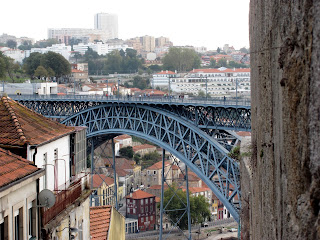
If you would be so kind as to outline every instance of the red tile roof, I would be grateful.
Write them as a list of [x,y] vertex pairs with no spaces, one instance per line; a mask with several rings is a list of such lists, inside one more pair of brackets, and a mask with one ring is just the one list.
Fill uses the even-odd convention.
[[126,198],[133,199],[142,199],[146,198],[155,197],[155,195],[145,192],[141,190],[136,190],[138,191],[135,191],[126,196]]
[[[147,168],[147,170],[160,170],[162,167],[162,161],[160,161]],[[165,167],[171,164],[167,161],[165,163]]]
[[228,68],[224,70],[214,69],[193,69],[193,70],[189,72],[192,73],[227,73],[231,72],[233,73],[240,72],[250,72],[250,68],[244,68],[228,69]]
[[46,142],[54,140],[66,135],[74,131],[74,127],[68,127],[64,125],[49,119],[29,109],[22,105],[7,97],[2,97],[0,103],[0,144],[12,146],[22,146],[26,144],[34,145],[38,145]]
[[6,186],[8,184],[25,177],[39,170],[32,162],[1,148],[0,149],[0,187]]
[[120,135],[114,138],[116,140],[121,140],[125,139],[132,138],[132,137],[126,134],[122,134],[124,135]]
[[92,178],[93,180],[93,187],[95,188],[99,188],[103,183],[104,182],[109,186],[114,184],[114,179],[106,176],[102,174],[94,174]]
[[91,239],[102,240],[107,240],[108,233],[110,225],[111,217],[112,206],[100,206],[96,207],[90,207],[90,233]]
[[134,152],[144,149],[155,148],[156,151],[156,146],[155,146],[148,144],[144,144],[135,146],[132,147]]
[[86,72],[76,69],[72,69],[72,73],[86,73]]
[[162,71],[155,74],[160,75],[172,74],[176,74],[176,73],[171,71],[165,70],[167,71]]
[[243,137],[247,136],[251,136],[251,132],[241,131],[235,133],[238,134],[238,135]]
[[[156,190],[160,190],[161,189],[161,185],[152,185],[154,186],[149,187],[149,189]],[[164,185],[164,189],[168,189],[170,187],[168,185]]]

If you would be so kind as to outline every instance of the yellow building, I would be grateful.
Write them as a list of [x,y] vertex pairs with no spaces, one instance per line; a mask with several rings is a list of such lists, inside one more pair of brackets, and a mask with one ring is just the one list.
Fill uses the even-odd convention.
[[[110,205],[114,206],[115,204],[115,194],[114,196],[115,190],[114,179],[106,176],[103,174],[94,174],[92,178],[93,182],[92,185],[94,198],[94,202],[93,205],[95,206]],[[117,188],[118,186],[118,181],[117,183]]]

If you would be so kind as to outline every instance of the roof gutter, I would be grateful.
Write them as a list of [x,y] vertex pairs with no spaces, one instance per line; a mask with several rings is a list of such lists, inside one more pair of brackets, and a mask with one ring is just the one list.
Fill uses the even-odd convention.
[[14,186],[15,185],[20,183],[24,181],[29,178],[39,175],[39,178],[44,175],[45,171],[45,169],[38,169],[38,170],[24,177],[6,185],[0,188],[0,192],[4,191]]

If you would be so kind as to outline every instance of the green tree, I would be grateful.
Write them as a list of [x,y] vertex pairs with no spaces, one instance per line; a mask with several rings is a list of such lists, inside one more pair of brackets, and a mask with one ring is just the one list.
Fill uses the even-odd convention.
[[138,152],[137,154],[134,154],[133,158],[137,165],[138,164],[139,164],[141,160],[141,156]]
[[117,50],[115,50],[108,54],[107,59],[107,69],[106,67],[107,72],[112,73],[116,73],[114,72],[120,73],[122,68],[121,66],[122,62],[122,58],[119,51]]
[[20,65],[15,63],[14,64],[14,59],[11,58],[4,55],[3,56],[4,64],[6,73],[12,81],[14,84],[15,80],[14,77],[14,73],[15,73],[20,69]]
[[23,50],[30,50],[32,48],[32,44],[30,40],[25,40],[22,45],[19,46],[18,49]]
[[205,92],[204,92],[201,90],[199,90],[198,95],[200,97],[205,97]]
[[217,66],[217,63],[215,59],[213,58],[211,58],[210,61],[210,63],[209,67],[214,68],[218,67]]
[[249,50],[247,48],[243,47],[241,49],[240,47],[240,52],[248,54],[246,53],[249,53]]
[[149,84],[149,80],[147,80],[144,78],[140,76],[135,76],[133,79],[133,87],[136,88],[143,89],[141,90],[148,88]]
[[24,62],[23,67],[25,71],[28,75],[32,77],[35,71],[41,63],[42,54],[41,53],[33,52],[35,53],[31,53],[29,57],[24,60]]
[[17,42],[11,39],[9,39],[9,41],[8,39],[6,43],[7,47],[8,47],[12,49],[16,48],[17,46]]
[[48,53],[44,54],[43,55],[41,59],[41,64],[44,68],[48,69],[51,68],[54,72],[56,77],[60,77],[65,75],[69,75],[71,72],[71,67],[69,62],[60,54],[53,52],[49,51]]
[[225,58],[221,58],[220,60],[219,58],[217,65],[219,68],[222,67],[227,67],[227,60]]
[[152,70],[152,72],[160,72],[162,69],[163,68],[159,65],[150,65],[148,68]]
[[201,63],[200,57],[199,56],[193,49],[173,47],[169,49],[169,51],[164,57],[162,61],[163,63],[163,69],[167,69],[173,71],[178,70],[176,71],[182,72],[189,71],[193,69],[194,68],[199,68]]
[[4,79],[6,76],[6,66],[5,59],[5,55],[3,55],[3,54],[0,50],[0,79]]
[[126,147],[124,147],[119,150],[120,155],[125,157],[132,158],[134,154],[133,148],[130,146]]
[[47,77],[48,76],[48,72],[44,67],[40,65],[41,66],[38,66],[34,73],[34,77],[35,76],[39,78],[43,77]]
[[[181,210],[175,211],[172,210],[178,209],[185,209],[187,205],[187,199],[186,192],[182,191],[182,189],[177,189],[177,187],[173,185],[173,186],[164,192],[164,206],[167,206],[166,210],[171,210],[166,212],[172,221],[177,222],[181,215]],[[197,197],[193,196],[189,196],[190,204],[191,223],[194,224],[201,223],[209,219],[210,217],[209,203],[206,200],[204,196],[199,196]],[[186,213],[182,218],[178,224],[181,229],[188,229],[188,217]]]

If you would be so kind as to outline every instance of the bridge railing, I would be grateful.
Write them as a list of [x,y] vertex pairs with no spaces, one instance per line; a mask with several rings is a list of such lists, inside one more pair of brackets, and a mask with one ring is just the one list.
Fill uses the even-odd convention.
[[168,96],[164,97],[152,96],[143,96],[139,97],[135,96],[115,96],[93,95],[79,95],[75,94],[65,95],[59,95],[55,94],[47,95],[42,95],[33,94],[29,95],[9,95],[12,99],[17,100],[36,100],[34,99],[43,100],[50,100],[81,101],[93,101],[116,102],[122,102],[145,103],[152,103],[175,104],[199,104],[212,105],[235,106],[251,106],[251,100],[247,98],[226,98],[216,97],[204,98],[196,97],[180,98],[176,96]]

